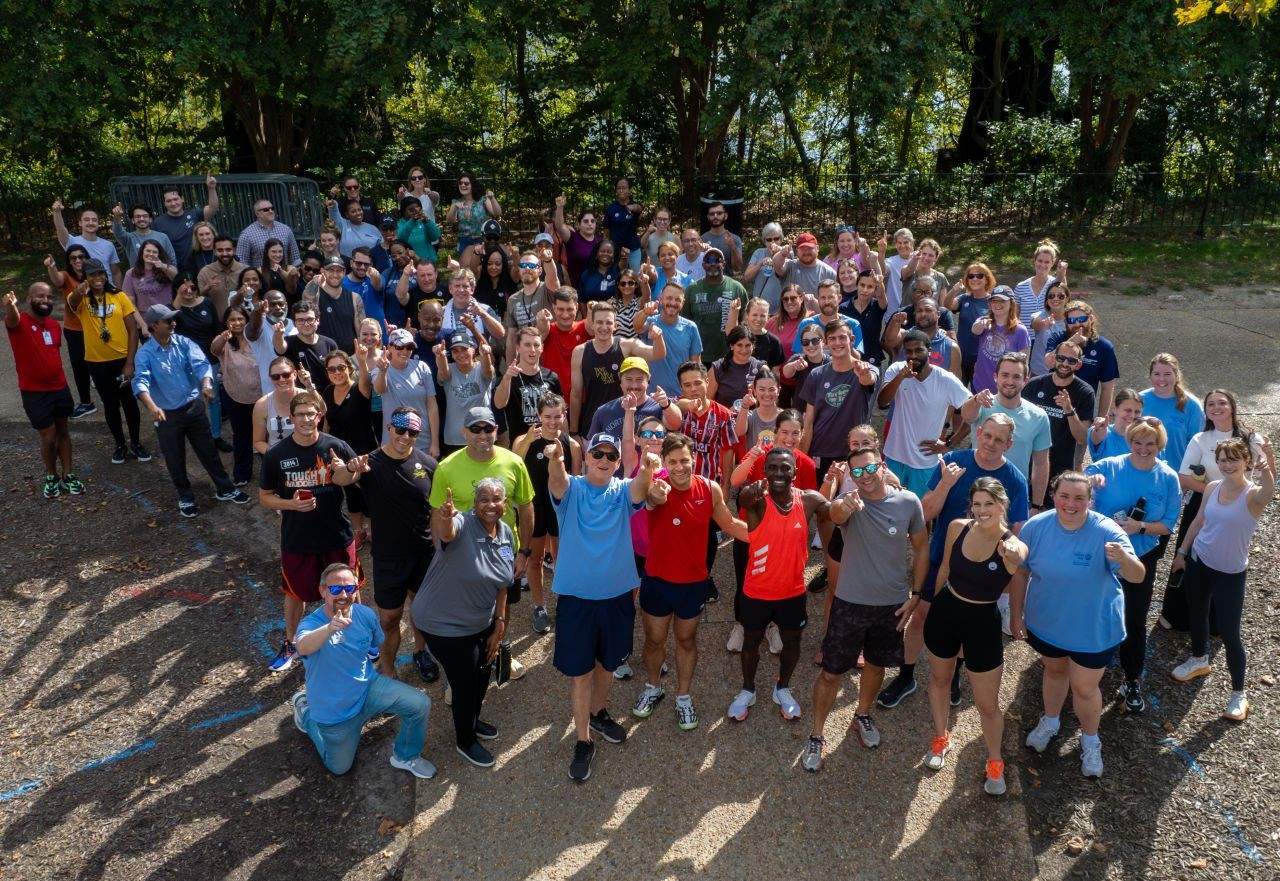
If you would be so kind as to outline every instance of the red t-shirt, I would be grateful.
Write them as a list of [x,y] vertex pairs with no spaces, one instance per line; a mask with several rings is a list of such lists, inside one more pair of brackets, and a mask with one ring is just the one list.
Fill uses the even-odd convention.
[[[792,484],[798,489],[818,491],[816,471],[816,464],[807,454],[795,448],[793,452],[796,460],[796,474]],[[764,466],[766,455],[761,455],[753,464],[746,483],[758,481],[764,479]],[[766,454],[774,445],[770,444],[762,447]]]
[[772,498],[766,495],[764,501],[765,513],[761,521],[749,535],[749,554],[743,589],[744,594],[754,599],[774,601],[805,594],[804,572],[809,550],[808,526],[801,491],[793,487],[791,510],[785,514],[779,511]]
[[19,323],[16,328],[6,327],[14,355],[20,391],[43,392],[57,391],[67,387],[60,352],[61,326],[50,317],[37,318],[24,311],[19,313]]
[[563,331],[553,322],[544,343],[542,365],[556,374],[560,381],[563,395],[567,401],[571,395],[572,379],[571,366],[572,354],[575,347],[591,338],[583,320],[574,323],[569,331]]
[[672,487],[664,504],[647,511],[649,548],[645,566],[647,574],[675,584],[687,584],[704,581],[708,576],[705,556],[705,541],[690,540],[692,536],[706,536],[712,518],[713,502],[710,482],[705,478],[695,475],[689,488],[683,491]]

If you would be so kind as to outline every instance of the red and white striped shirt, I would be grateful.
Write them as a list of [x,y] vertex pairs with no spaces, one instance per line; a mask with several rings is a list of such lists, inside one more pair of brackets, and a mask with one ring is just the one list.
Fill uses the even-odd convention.
[[724,452],[736,446],[738,442],[732,412],[722,404],[711,400],[706,412],[700,416],[691,411],[684,413],[680,431],[692,439],[695,445],[694,470],[696,474],[717,482],[721,479],[721,459]]

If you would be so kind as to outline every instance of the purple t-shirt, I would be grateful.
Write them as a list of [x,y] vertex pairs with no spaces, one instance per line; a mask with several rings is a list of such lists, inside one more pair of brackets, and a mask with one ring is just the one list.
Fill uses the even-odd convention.
[[580,279],[587,268],[591,254],[595,246],[600,240],[600,235],[591,240],[584,239],[577,230],[572,230],[565,248],[565,257],[570,279]]
[[1028,349],[1031,343],[1029,332],[1019,323],[1012,333],[1006,334],[994,328],[989,329],[977,338],[977,356],[972,383],[973,392],[978,392],[986,389],[994,392],[996,387],[995,378],[997,363],[1004,354]]

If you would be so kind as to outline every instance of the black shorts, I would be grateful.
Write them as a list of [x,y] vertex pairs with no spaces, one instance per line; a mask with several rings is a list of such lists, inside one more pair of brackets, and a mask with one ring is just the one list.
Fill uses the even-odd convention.
[[558,521],[548,495],[544,500],[536,496],[533,503],[534,515],[534,524],[531,539],[543,538],[548,536],[559,537]]
[[807,622],[807,606],[805,594],[780,600],[764,600],[750,597],[744,593],[739,597],[738,619],[745,631],[763,631],[771,621],[781,629],[803,630]]
[[647,574],[642,577],[639,593],[639,606],[644,613],[654,617],[666,617],[673,614],[678,618],[685,620],[696,619],[702,614],[708,593],[706,580],[690,583],[674,583]]
[[74,408],[74,403],[67,387],[56,391],[20,391],[22,404],[32,427],[38,431],[42,431],[54,424],[56,419],[68,419]]
[[424,578],[433,557],[432,552],[416,556],[400,557],[388,557],[377,555],[373,557],[373,591],[375,603],[378,608],[389,611],[402,609],[409,594],[416,593]]
[[941,566],[941,562],[934,562],[931,557],[924,585],[921,586],[921,602],[930,603],[934,602],[935,598],[937,577]]
[[863,654],[867,663],[882,668],[902,666],[904,659],[903,634],[896,628],[900,618],[895,614],[900,605],[874,606],[848,602],[836,596],[833,600],[828,619],[827,630],[822,643],[822,669],[833,675],[842,675],[855,667],[859,654]]
[[575,677],[591,673],[597,663],[610,672],[616,670],[632,652],[635,609],[631,590],[609,599],[591,600],[562,594],[557,599],[555,640],[553,658],[554,666],[564,675]]
[[1045,657],[1052,658],[1068,658],[1079,666],[1088,669],[1103,669],[1108,666],[1119,648],[1119,644],[1100,652],[1076,652],[1060,648],[1043,640],[1028,629],[1026,641],[1036,652]]
[[932,655],[944,659],[956,658],[963,649],[966,668],[975,673],[989,672],[1003,664],[1003,638],[1000,613],[995,603],[971,603],[960,599],[949,589],[944,589],[935,598],[925,621],[923,632],[925,646]]

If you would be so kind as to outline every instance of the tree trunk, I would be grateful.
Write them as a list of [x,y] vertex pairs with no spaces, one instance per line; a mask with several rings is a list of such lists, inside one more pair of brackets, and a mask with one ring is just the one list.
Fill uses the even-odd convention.
[[919,101],[923,86],[923,77],[914,77],[912,83],[908,102],[905,109],[903,127],[897,157],[897,170],[901,171],[905,169],[910,149],[914,112]]
[[238,75],[234,74],[226,94],[248,134],[258,172],[295,174],[302,166],[315,118],[315,110],[308,106],[302,113],[301,124],[295,117],[295,108],[292,104],[258,92]]
[[845,92],[847,105],[846,124],[845,134],[846,138],[848,155],[847,164],[847,172],[851,178],[856,179],[860,171],[860,140],[857,129],[857,121],[861,108],[855,98],[854,90],[857,72],[856,60],[851,59],[847,68]]
[[791,101],[778,90],[776,93],[780,103],[785,124],[798,155],[802,170],[802,174],[810,189],[816,189],[816,183],[813,171],[813,164],[805,148],[802,135],[791,108]]

